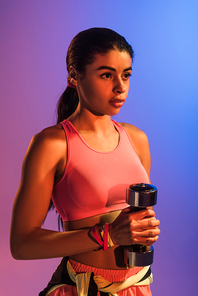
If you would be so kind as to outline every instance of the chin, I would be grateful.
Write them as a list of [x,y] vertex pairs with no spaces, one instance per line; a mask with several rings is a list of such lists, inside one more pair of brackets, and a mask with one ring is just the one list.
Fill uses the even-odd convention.
[[115,110],[113,111],[115,112],[112,112],[108,115],[113,116],[114,116],[118,114],[120,112],[120,108],[119,110],[117,109]]

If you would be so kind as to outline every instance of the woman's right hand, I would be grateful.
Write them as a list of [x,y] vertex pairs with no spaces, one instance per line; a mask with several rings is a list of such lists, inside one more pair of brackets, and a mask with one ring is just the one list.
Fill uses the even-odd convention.
[[114,221],[110,226],[109,230],[111,238],[115,245],[121,245],[125,246],[135,244],[140,244],[144,245],[149,246],[156,242],[160,233],[159,227],[160,221],[155,218],[155,212],[151,209],[147,209],[141,210],[137,212],[131,212],[129,208],[125,208],[120,214]]

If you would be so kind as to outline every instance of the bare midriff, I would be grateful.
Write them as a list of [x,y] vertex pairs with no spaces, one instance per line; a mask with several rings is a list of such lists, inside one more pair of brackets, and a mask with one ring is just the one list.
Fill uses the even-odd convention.
[[[102,249],[70,256],[70,258],[78,262],[91,266],[99,268],[108,269],[126,269],[126,266],[124,262],[124,254],[122,246],[115,246],[111,248],[110,247],[107,251],[103,251]],[[108,213],[99,215],[83,219],[68,222],[64,222],[64,227],[65,231],[69,231],[82,229],[91,228],[96,225],[101,226],[107,223],[112,223],[120,213],[120,211],[116,211]],[[78,243],[83,245],[83,241]]]

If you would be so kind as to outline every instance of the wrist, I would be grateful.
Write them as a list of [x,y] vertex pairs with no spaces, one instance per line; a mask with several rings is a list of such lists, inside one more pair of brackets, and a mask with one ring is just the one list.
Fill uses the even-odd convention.
[[113,247],[115,245],[111,237],[110,232],[110,226],[107,222],[105,225],[101,226],[94,226],[90,231],[91,234],[94,239],[99,245],[100,246],[98,250],[100,249],[107,250],[109,248]]

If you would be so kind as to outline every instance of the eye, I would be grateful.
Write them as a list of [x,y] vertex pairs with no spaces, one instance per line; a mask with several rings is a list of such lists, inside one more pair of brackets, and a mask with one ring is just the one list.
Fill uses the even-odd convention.
[[129,72],[125,73],[124,72],[123,78],[124,80],[128,80],[130,76],[131,76],[133,75]]
[[111,79],[112,78],[112,74],[110,73],[104,73],[100,76],[106,79]]

